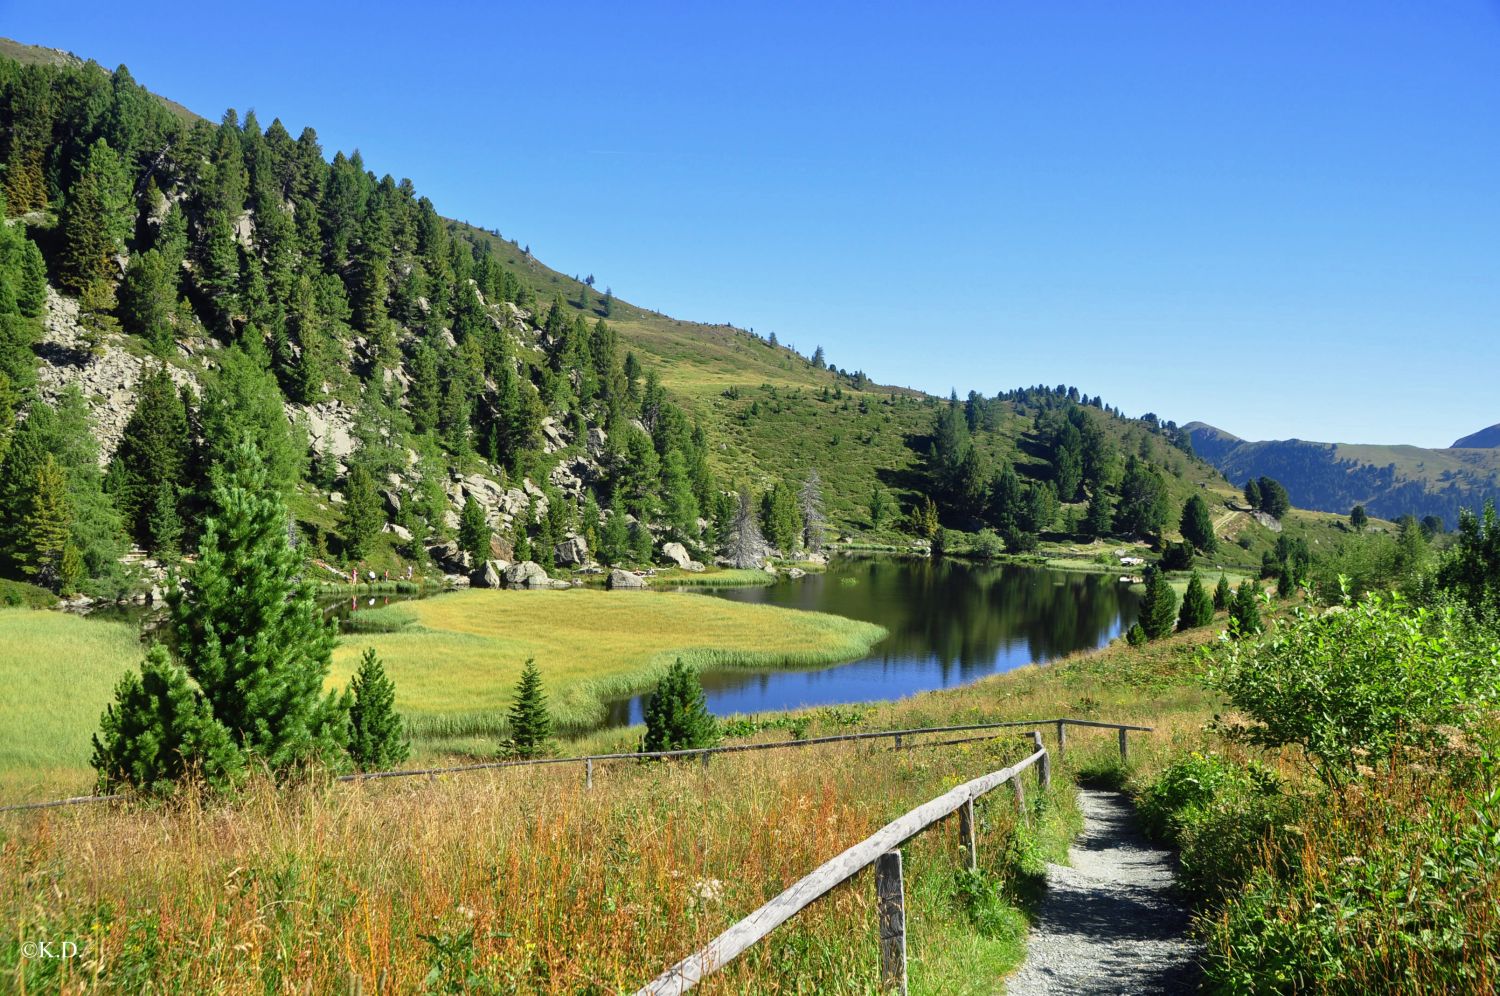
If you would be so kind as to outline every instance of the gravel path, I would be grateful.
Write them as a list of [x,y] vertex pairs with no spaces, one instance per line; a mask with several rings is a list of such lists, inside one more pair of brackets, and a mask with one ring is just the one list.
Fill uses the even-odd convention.
[[1071,866],[1048,865],[1048,889],[1037,913],[1028,943],[1027,961],[1006,983],[1009,996],[1041,994],[1108,994],[1189,993],[1197,990],[1193,945],[1187,938],[1188,912],[1173,893],[1173,855],[1151,844],[1136,830],[1133,808],[1123,793],[1081,789],[1078,802],[1085,818],[1084,830],[1070,849]]

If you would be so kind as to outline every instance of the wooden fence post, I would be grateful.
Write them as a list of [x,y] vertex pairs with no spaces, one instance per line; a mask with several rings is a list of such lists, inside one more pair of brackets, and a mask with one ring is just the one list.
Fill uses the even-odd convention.
[[1038,762],[1038,769],[1039,787],[1044,792],[1050,789],[1051,777],[1051,773],[1050,754],[1044,751]]
[[1060,762],[1064,759],[1066,747],[1066,728],[1065,721],[1060,719],[1056,722],[1057,732],[1057,751]]
[[701,760],[702,766],[705,770],[709,767],[711,755],[706,749],[701,755]]
[[902,746],[903,739],[901,734],[894,734],[894,748],[899,750]]
[[592,788],[593,782],[593,762],[592,758],[586,758],[586,788]]
[[881,987],[884,992],[907,996],[906,949],[902,856],[900,850],[891,850],[877,857],[875,868],[881,961]]
[[1009,780],[1014,792],[1019,817],[1023,823],[1029,825],[1029,814],[1026,808],[1024,794],[1024,789],[1019,774],[1013,777]]
[[1122,762],[1128,762],[1128,731],[1123,727],[1118,730],[1119,751]]
[[975,828],[975,816],[973,799],[966,801],[959,811],[959,827],[961,843],[965,850],[969,870],[977,870],[977,846]]

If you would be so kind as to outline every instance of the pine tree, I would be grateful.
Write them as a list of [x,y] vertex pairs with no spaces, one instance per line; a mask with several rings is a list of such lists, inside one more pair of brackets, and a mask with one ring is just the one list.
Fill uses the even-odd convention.
[[347,719],[343,700],[323,691],[337,632],[319,610],[311,582],[301,578],[302,558],[288,541],[288,515],[253,444],[243,443],[231,463],[233,470],[217,481],[212,494],[213,515],[207,519],[186,582],[169,595],[177,654],[191,677],[197,682],[216,717],[250,759],[279,776],[315,760],[337,768],[346,757]]
[[515,698],[508,714],[509,739],[502,745],[502,752],[505,756],[527,759],[543,756],[550,750],[553,725],[542,683],[540,671],[533,658],[528,658],[516,686]]
[[1213,595],[1213,608],[1217,611],[1226,611],[1234,601],[1234,594],[1226,576],[1221,574]]
[[471,567],[477,569],[489,559],[491,532],[482,506],[471,495],[466,497],[460,516],[458,541],[460,548],[469,554]]
[[872,529],[879,531],[891,515],[893,503],[889,493],[884,487],[877,485],[871,492],[868,509]]
[[1212,517],[1207,503],[1200,495],[1194,494],[1185,502],[1180,521],[1180,529],[1185,539],[1204,554],[1211,554],[1217,549],[1217,538],[1214,533]]
[[[827,519],[824,507],[820,475],[815,467],[809,473],[798,492],[797,505],[803,525],[803,544],[810,553],[817,553],[821,551],[824,544]],[[817,353],[821,356],[821,346]]]
[[1188,630],[1206,625],[1212,620],[1214,612],[1213,600],[1205,589],[1197,572],[1194,570],[1184,596],[1178,620],[1178,630]]
[[659,682],[645,707],[646,731],[640,748],[642,752],[670,751],[708,747],[718,743],[720,735],[717,721],[708,711],[698,673],[678,658]]
[[360,665],[350,684],[351,699],[348,716],[348,754],[357,771],[389,770],[408,759],[411,744],[405,735],[402,718],[394,709],[395,685],[387,676],[373,648],[367,648],[362,655]]
[[1259,586],[1247,580],[1241,582],[1230,609],[1230,632],[1238,638],[1246,638],[1259,632],[1262,626],[1259,608]]
[[1244,486],[1243,492],[1247,504],[1253,509],[1258,509],[1261,507],[1262,497],[1260,486],[1258,481],[1252,478],[1248,480]]
[[697,544],[699,534],[697,523],[700,511],[692,480],[689,476],[686,461],[681,451],[675,447],[668,450],[661,464],[661,487],[664,518],[677,540]]
[[1097,487],[1091,496],[1083,523],[1083,530],[1086,535],[1096,538],[1106,537],[1112,530],[1113,514],[1108,493]]
[[1292,506],[1286,489],[1277,480],[1263,475],[1258,481],[1258,488],[1260,496],[1259,508],[1277,519],[1281,519]]
[[288,422],[280,387],[269,369],[239,345],[226,350],[219,356],[219,367],[206,384],[200,412],[207,462],[212,474],[225,475],[233,472],[236,455],[244,453],[242,442],[251,443],[263,470],[267,485],[283,497],[290,495],[306,473],[309,446],[305,429]]
[[1141,604],[1141,625],[1150,639],[1159,639],[1170,634],[1173,630],[1177,616],[1177,597],[1162,571],[1154,565],[1148,565],[1145,572],[1146,591]]
[[174,550],[182,531],[180,503],[189,464],[191,435],[183,400],[163,365],[147,371],[138,388],[136,404],[109,467],[106,485],[134,538],[150,551]]
[[1368,516],[1364,506],[1361,504],[1356,504],[1351,510],[1349,517],[1349,521],[1352,528],[1357,532],[1362,533],[1366,528],[1368,521]]
[[36,472],[35,483],[29,506],[22,520],[24,543],[20,551],[22,570],[38,584],[61,594],[70,594],[79,579],[76,575],[70,577],[65,567],[66,554],[70,546],[69,527],[70,523],[67,487],[63,472],[52,454],[48,452]]
[[101,137],[91,145],[68,195],[60,226],[64,237],[59,279],[64,287],[79,292],[97,282],[111,279],[114,256],[122,251],[132,223],[133,214],[128,176],[115,152]]
[[127,786],[148,794],[168,794],[187,776],[199,777],[210,787],[221,790],[231,787],[243,772],[244,760],[228,730],[215,719],[207,699],[190,684],[188,674],[156,643],[148,651],[139,673],[127,672],[116,685],[114,702],[106,708],[93,739],[92,765],[97,772],[97,791],[109,794]]
[[602,526],[599,539],[598,556],[606,565],[615,566],[625,563],[629,554],[629,528],[622,505],[617,497],[611,507],[610,512]]
[[768,551],[768,546],[754,514],[750,492],[747,487],[740,492],[738,506],[726,532],[724,547],[724,554],[731,566],[738,568],[755,568],[760,566]]
[[131,259],[119,296],[119,313],[124,330],[145,340],[157,355],[167,355],[174,345],[177,300],[175,276],[168,261],[156,250],[150,250]]
[[384,510],[372,476],[365,466],[356,463],[348,473],[344,507],[340,526],[346,556],[357,561],[366,555],[385,522]]

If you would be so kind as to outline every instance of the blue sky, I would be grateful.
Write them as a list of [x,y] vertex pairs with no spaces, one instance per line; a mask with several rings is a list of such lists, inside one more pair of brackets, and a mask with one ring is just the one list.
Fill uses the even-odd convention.
[[215,119],[229,106],[317,129],[326,150],[360,148],[370,169],[409,177],[445,213],[516,237],[557,270],[593,275],[623,298],[676,316],[752,327],[886,382],[943,392],[1065,382],[1136,413],[1209,421],[1247,438],[1289,437],[1439,445],[1500,419],[1500,9],[1495,0],[1217,3],[721,4],[121,4],[0,1],[0,34],[129,66],[139,81]]

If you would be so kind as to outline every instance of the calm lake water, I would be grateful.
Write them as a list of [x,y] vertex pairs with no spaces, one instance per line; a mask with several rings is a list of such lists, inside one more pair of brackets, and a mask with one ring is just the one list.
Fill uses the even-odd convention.
[[[1072,573],[1022,566],[894,557],[837,558],[825,574],[782,580],[769,587],[707,590],[700,595],[826,612],[881,624],[890,634],[859,661],[810,671],[732,669],[702,673],[709,710],[720,716],[903,697],[921,691],[953,687],[993,674],[1104,645],[1127,629],[1137,619],[1139,598],[1114,575]],[[645,695],[610,704],[610,726],[643,722]]]

